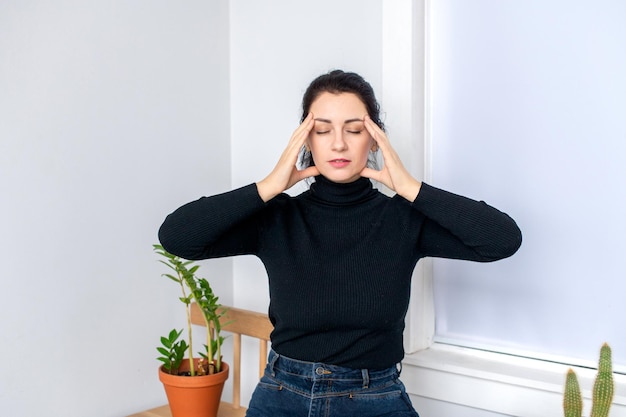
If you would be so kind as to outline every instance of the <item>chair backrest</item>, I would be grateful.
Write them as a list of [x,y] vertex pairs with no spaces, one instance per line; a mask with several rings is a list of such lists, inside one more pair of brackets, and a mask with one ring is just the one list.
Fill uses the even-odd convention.
[[[268,343],[273,326],[266,314],[238,308],[223,306],[221,310],[224,313],[220,320],[222,330],[232,333],[233,341],[233,360],[231,366],[233,378],[233,408],[239,408],[241,395],[241,340],[242,335],[259,339],[259,378],[262,377],[267,360],[268,350]],[[199,307],[194,302],[191,307],[191,320],[194,325],[206,326],[206,325]]]

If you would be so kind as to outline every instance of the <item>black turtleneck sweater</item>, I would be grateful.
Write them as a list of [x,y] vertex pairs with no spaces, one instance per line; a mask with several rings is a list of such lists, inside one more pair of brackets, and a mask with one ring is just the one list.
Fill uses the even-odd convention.
[[423,184],[417,198],[412,203],[397,195],[390,198],[376,190],[366,177],[349,184],[337,184],[319,175],[309,190],[295,197],[282,194],[264,204],[254,184],[186,204],[168,216],[159,231],[159,239],[166,250],[187,259],[201,259],[250,254],[258,256],[265,266],[269,278],[270,298],[269,316],[275,327],[271,337],[272,347],[277,353],[296,359],[357,368],[382,369],[402,361],[404,319],[408,308],[411,277],[417,261],[426,256],[451,258],[487,262],[511,256],[521,244],[521,234],[515,222],[507,215],[484,203],[472,200]]

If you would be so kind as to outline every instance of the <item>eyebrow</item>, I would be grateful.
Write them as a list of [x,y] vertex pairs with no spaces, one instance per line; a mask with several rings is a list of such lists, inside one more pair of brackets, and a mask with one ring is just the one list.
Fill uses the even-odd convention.
[[[361,118],[352,118],[344,121],[344,124],[347,124],[355,122],[363,122],[363,119]],[[326,123],[331,123],[333,122],[329,119],[319,118],[315,118],[314,120],[319,122]]]

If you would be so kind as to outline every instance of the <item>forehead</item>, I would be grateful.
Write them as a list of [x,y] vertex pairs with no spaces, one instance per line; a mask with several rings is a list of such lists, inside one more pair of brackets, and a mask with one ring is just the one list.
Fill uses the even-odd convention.
[[311,103],[310,111],[317,117],[333,120],[338,119],[344,120],[352,118],[361,118],[367,114],[367,110],[365,105],[357,95],[353,93],[337,93],[323,92]]

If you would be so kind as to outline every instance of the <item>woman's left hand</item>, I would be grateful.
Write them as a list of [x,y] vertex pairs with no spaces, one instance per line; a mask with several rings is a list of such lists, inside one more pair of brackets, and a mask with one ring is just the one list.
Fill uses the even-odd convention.
[[394,191],[399,195],[410,201],[414,201],[418,194],[422,183],[414,178],[410,174],[403,165],[398,155],[392,147],[384,131],[370,119],[367,114],[364,118],[364,123],[365,127],[376,143],[383,155],[384,165],[380,171],[365,167],[360,175],[382,183],[390,189]]

